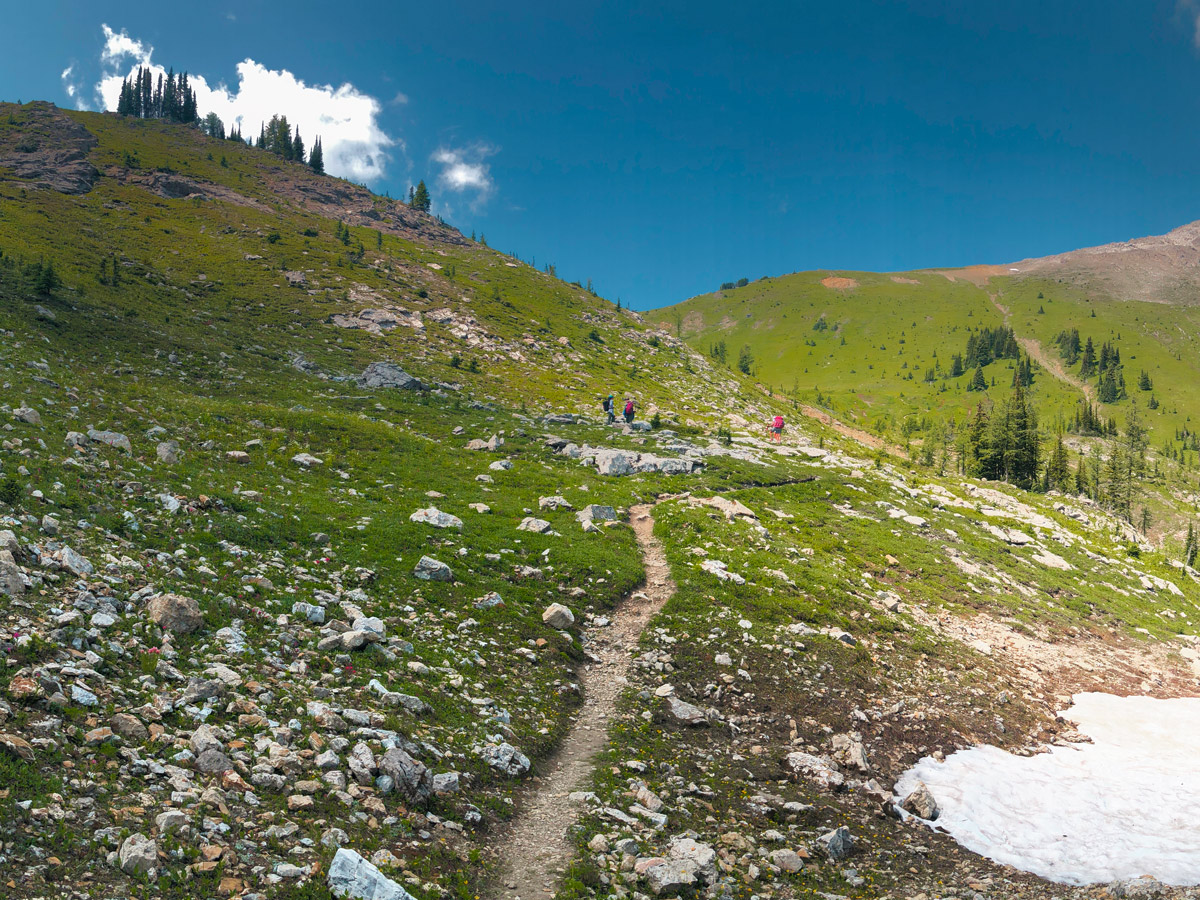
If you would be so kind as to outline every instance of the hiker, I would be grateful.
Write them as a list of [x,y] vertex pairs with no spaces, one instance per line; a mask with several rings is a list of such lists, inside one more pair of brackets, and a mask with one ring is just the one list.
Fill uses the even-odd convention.
[[627,424],[632,424],[634,417],[634,402],[631,398],[627,398],[624,407],[624,419]]
[[614,396],[611,392],[603,402],[602,407],[606,415],[608,425],[612,425],[615,419]]
[[776,415],[773,420],[770,431],[773,436],[774,442],[781,443],[782,439],[782,433],[784,426],[784,420],[782,415]]

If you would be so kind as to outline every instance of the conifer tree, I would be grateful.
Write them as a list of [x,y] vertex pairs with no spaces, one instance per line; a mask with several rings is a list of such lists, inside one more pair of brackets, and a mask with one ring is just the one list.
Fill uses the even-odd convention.
[[411,196],[410,206],[415,209],[422,211],[428,212],[431,207],[431,199],[427,188],[424,181],[420,179]]
[[983,372],[982,366],[977,366],[971,381],[966,388],[970,391],[986,391],[989,386]]
[[324,174],[325,170],[323,160],[323,151],[321,138],[318,136],[315,141],[309,155],[309,166],[316,174]]

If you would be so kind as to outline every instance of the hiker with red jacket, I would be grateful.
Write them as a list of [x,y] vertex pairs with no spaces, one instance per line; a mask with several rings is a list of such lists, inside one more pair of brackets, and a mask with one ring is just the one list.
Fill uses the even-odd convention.
[[630,398],[626,398],[624,408],[624,419],[627,424],[632,424],[634,417],[634,401]]
[[770,429],[774,442],[781,443],[782,437],[782,433],[784,426],[784,420],[782,415],[775,415]]

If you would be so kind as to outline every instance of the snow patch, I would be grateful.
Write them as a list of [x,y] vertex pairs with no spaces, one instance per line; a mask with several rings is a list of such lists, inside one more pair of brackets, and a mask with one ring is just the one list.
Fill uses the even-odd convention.
[[1076,694],[1072,707],[1063,714],[1095,743],[1052,747],[1049,752],[1027,758],[988,745],[954,753],[942,763],[926,756],[900,778],[894,790],[900,799],[924,782],[942,810],[932,827],[945,830],[963,846],[990,859],[1061,883],[1084,884],[1150,875],[1170,885],[1200,885],[1200,769],[1194,748],[1200,743],[1200,698],[1160,699],[1139,696],[1123,698],[1101,693]]

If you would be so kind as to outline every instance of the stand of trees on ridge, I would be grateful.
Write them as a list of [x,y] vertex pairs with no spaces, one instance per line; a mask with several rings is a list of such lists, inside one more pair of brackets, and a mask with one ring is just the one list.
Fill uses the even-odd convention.
[[[197,126],[211,138],[241,142],[273,153],[287,160],[305,164],[318,174],[325,174],[322,140],[318,135],[308,151],[298,128],[293,129],[285,115],[273,115],[269,123],[261,124],[258,140],[248,142],[237,127],[227,131],[220,117],[212,112],[200,116],[195,89],[190,86],[187,73],[175,74],[173,68],[164,77],[161,73],[156,80],[151,69],[144,66],[122,82],[116,112],[121,115],[147,119],[159,119]],[[409,193],[408,204],[411,208],[426,212],[431,210],[431,199],[426,183],[422,179]]]

